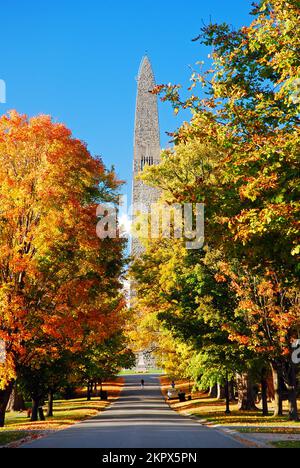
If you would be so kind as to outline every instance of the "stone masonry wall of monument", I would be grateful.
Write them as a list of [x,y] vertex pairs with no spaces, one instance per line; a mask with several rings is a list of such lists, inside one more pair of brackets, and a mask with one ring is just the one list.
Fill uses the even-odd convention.
[[[133,170],[134,174],[133,191],[133,204],[134,208],[141,204],[148,208],[159,199],[159,191],[144,184],[142,181],[136,180],[136,176],[141,172],[146,165],[160,164],[160,136],[158,110],[157,96],[151,93],[155,85],[155,79],[149,59],[146,56],[142,61],[138,78],[138,83],[134,143],[134,165]],[[132,256],[137,256],[142,253],[143,248],[137,238],[132,238]]]

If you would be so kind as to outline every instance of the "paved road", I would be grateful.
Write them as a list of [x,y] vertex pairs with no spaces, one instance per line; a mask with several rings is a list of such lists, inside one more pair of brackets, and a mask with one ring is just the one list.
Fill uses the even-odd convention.
[[139,385],[139,376],[128,376],[120,399],[111,406],[102,414],[94,418],[24,446],[26,448],[106,448],[110,449],[119,448],[225,448],[243,448],[243,445],[232,438],[216,430],[205,427],[191,419],[180,416],[169,408],[162,397],[157,376],[145,376],[146,385],[143,391]]

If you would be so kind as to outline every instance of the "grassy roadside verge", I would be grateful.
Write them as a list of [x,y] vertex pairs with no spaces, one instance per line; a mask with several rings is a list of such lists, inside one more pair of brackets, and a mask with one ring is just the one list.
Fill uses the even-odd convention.
[[5,428],[0,428],[0,447],[7,446],[19,446],[20,442],[34,440],[55,431],[62,430],[72,425],[90,418],[97,415],[118,398],[123,386],[124,381],[120,376],[114,381],[104,384],[103,389],[107,391],[110,399],[106,402],[102,401],[97,397],[88,402],[85,397],[72,400],[58,400],[54,402],[54,417],[48,419],[44,422],[30,422],[27,417],[27,413],[8,413],[6,419],[6,424]]
[[290,448],[295,449],[299,449],[300,447],[300,441],[281,441],[277,442],[273,442],[271,445],[276,448],[285,449]]
[[[177,400],[168,401],[167,396],[167,392],[170,387],[171,381],[165,375],[160,378],[163,394],[168,402],[169,406],[175,411],[183,415],[187,415],[198,418],[207,426],[217,426],[230,428],[235,431],[249,436],[259,434],[262,439],[264,434],[269,436],[270,434],[274,436],[272,441],[270,441],[270,445],[277,448],[300,448],[300,424],[288,420],[287,409],[287,403],[284,407],[286,414],[282,417],[272,417],[273,407],[270,403],[270,417],[263,417],[260,411],[254,412],[239,412],[237,403],[231,404],[231,415],[225,415],[225,401],[211,398],[206,393],[200,392],[192,393],[192,400],[181,403]],[[188,382],[183,381],[177,383],[176,388],[185,392],[189,395],[190,386]],[[287,440],[276,441],[276,434],[281,436],[286,436]],[[299,440],[288,440],[292,435],[298,436]]]
[[[262,431],[273,427],[275,431],[280,429],[283,431],[290,428],[290,432],[295,430],[300,434],[300,423],[290,422],[287,415],[280,417],[272,417],[272,405],[270,405],[270,417],[263,417],[260,411],[255,412],[239,411],[237,403],[231,404],[231,416],[225,416],[225,401],[211,398],[205,393],[199,392],[192,394],[192,401],[181,403],[176,400],[168,402],[172,409],[180,413],[185,413],[203,420],[209,425],[223,425],[227,427],[233,427],[237,428],[241,427],[241,431],[245,432],[249,429],[260,427]],[[166,398],[167,392],[170,387],[170,380],[163,375],[160,379],[163,393]],[[183,381],[178,383],[176,388],[184,391],[189,395],[189,384]],[[287,407],[284,409],[287,411]]]

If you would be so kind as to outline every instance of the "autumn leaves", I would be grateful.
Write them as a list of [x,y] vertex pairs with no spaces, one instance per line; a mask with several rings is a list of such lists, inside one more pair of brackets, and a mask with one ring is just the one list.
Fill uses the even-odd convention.
[[[72,367],[72,356],[92,356],[96,347],[120,332],[123,322],[122,312],[124,303],[121,294],[120,278],[123,266],[123,241],[118,239],[101,241],[96,237],[96,207],[101,202],[113,202],[120,184],[113,173],[107,172],[101,160],[93,159],[82,142],[73,138],[70,131],[62,124],[53,123],[49,116],[41,116],[29,119],[14,112],[0,118],[0,339],[6,343],[6,364],[0,364],[0,399],[1,425],[4,421],[5,403],[15,379],[24,376],[30,382],[30,375],[41,370],[40,381],[45,369],[50,376],[51,365],[55,375],[55,363],[68,366],[60,374],[76,372]],[[46,383],[39,398],[43,398],[47,387]],[[110,360],[106,346],[106,360]]]
[[229,25],[211,24],[203,28],[197,40],[213,49],[211,66],[192,74],[190,91],[194,94],[183,100],[179,86],[160,86],[155,91],[172,104],[176,112],[182,109],[192,109],[192,118],[173,135],[175,148],[164,153],[160,166],[145,169],[142,178],[148,184],[162,189],[164,203],[204,203],[206,214],[206,245],[203,251],[188,253],[179,241],[149,243],[147,254],[134,264],[133,273],[139,298],[139,305],[145,312],[145,327],[159,343],[160,355],[166,367],[180,369],[181,376],[192,376],[204,389],[216,383],[224,384],[228,377],[235,379],[236,373],[247,373],[259,381],[273,371],[274,382],[280,380],[280,388],[275,385],[278,396],[276,412],[280,412],[281,391],[288,391],[291,419],[298,419],[296,396],[296,369],[292,362],[293,344],[298,337],[300,324],[299,263],[299,102],[293,98],[300,74],[299,51],[299,8],[294,1],[269,0],[254,7],[252,24],[236,31]]

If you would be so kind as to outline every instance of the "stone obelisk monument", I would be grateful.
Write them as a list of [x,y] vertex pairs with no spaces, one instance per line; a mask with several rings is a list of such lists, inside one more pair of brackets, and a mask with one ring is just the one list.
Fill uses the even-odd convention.
[[[160,164],[160,137],[157,96],[151,93],[155,86],[155,80],[151,64],[147,56],[142,59],[138,77],[138,86],[136,108],[134,144],[134,159],[133,206],[133,216],[139,211],[142,203],[148,210],[152,204],[157,202],[159,197],[159,191],[144,184],[142,181],[136,180],[136,176],[148,165]],[[131,252],[133,257],[139,256],[143,252],[143,248],[138,239],[134,236],[132,240]]]
[[[157,189],[149,187],[141,181],[136,179],[146,166],[152,166],[160,163],[160,134],[157,96],[151,93],[155,86],[155,80],[151,64],[147,56],[142,59],[137,82],[138,86],[137,95],[134,138],[133,197],[132,201],[133,209],[133,223],[136,221],[135,216],[140,212],[148,211],[153,203],[154,204],[158,201],[160,194]],[[156,364],[150,353],[144,350],[137,354],[137,372],[144,372],[150,367],[155,368]],[[143,253],[143,248],[137,236],[133,235],[131,245],[131,254],[134,259]],[[131,284],[130,293],[130,299],[131,305],[134,305],[136,294],[135,295],[134,285]]]

